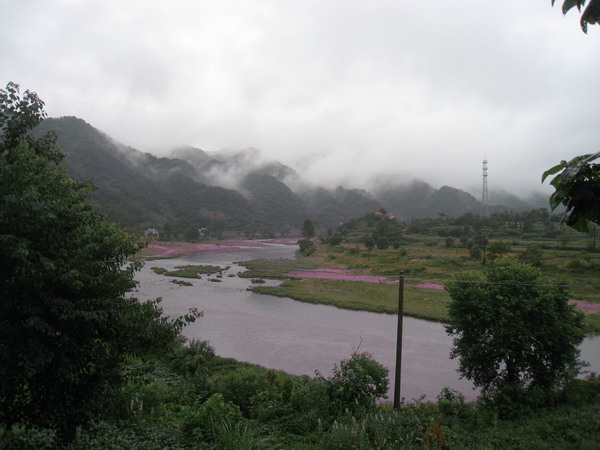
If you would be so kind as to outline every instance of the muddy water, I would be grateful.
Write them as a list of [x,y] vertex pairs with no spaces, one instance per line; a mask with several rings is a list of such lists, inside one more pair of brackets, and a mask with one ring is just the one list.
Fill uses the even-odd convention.
[[[204,317],[184,330],[185,336],[191,339],[209,340],[217,354],[296,374],[313,376],[316,370],[329,375],[335,364],[351,355],[354,350],[371,353],[374,358],[390,370],[390,382],[394,380],[397,316],[344,310],[322,305],[312,305],[291,300],[255,294],[246,290],[252,285],[250,280],[237,277],[237,273],[246,270],[232,262],[260,258],[292,258],[296,247],[288,245],[267,245],[267,246],[200,252],[173,259],[150,261],[135,277],[141,283],[136,296],[141,299],[162,297],[164,312],[170,315],[181,315],[194,306],[204,312]],[[425,395],[429,399],[434,399],[445,385],[465,394],[466,399],[476,398],[476,393],[468,381],[459,379],[456,370],[458,361],[449,359],[451,341],[441,324],[404,317],[404,339],[401,395],[409,400]],[[193,287],[180,286],[169,282],[171,278],[155,274],[150,268],[156,266],[170,269],[182,264],[211,264],[231,267],[223,273],[222,282],[210,282],[207,275],[200,280],[191,280]],[[582,346],[582,358],[591,362],[593,371],[600,371],[600,338],[588,338]]]

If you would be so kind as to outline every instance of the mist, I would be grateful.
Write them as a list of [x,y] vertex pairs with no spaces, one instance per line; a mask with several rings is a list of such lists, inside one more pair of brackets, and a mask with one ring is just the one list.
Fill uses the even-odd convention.
[[[7,2],[0,18],[0,34],[3,44],[0,63],[5,69],[0,82],[14,81],[44,98],[50,116],[76,115],[129,147],[167,157],[174,148],[187,145],[209,151],[256,147],[265,160],[276,160],[296,170],[306,181],[327,187],[341,185],[370,189],[374,180],[391,179],[402,183],[421,178],[436,188],[447,184],[473,193],[481,190],[481,160],[489,160],[489,190],[502,189],[520,196],[537,191],[550,194],[548,183],[541,185],[541,173],[562,160],[597,151],[600,134],[596,121],[599,96],[600,61],[595,58],[600,30],[592,25],[587,36],[581,32],[576,11],[563,16],[559,7],[551,7],[549,2],[482,2],[473,0],[412,2],[339,0],[298,2],[277,0],[207,2],[183,0],[170,3],[110,0],[95,2],[72,0],[49,0],[42,2]],[[225,184],[234,184],[241,174],[214,174]]]

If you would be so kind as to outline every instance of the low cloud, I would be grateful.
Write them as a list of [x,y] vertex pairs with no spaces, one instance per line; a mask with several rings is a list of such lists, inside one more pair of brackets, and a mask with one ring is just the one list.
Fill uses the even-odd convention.
[[581,33],[576,12],[563,17],[558,7],[519,0],[484,2],[474,0],[410,2],[340,0],[296,2],[278,0],[203,2],[187,0],[149,5],[142,1],[107,1],[48,0],[43,2],[12,2],[4,7],[0,25],[3,47],[0,64],[12,70],[4,76],[41,95],[51,116],[77,115],[124,144],[165,157],[174,146],[188,145],[209,150],[258,147],[267,159],[276,159],[294,168],[313,183],[367,185],[373,177],[422,178],[436,187],[446,184],[469,190],[481,183],[481,159],[489,160],[489,184],[515,193],[550,189],[539,182],[543,171],[563,159],[596,151],[600,135],[596,122],[600,72],[597,50],[598,28],[592,26],[588,35]]

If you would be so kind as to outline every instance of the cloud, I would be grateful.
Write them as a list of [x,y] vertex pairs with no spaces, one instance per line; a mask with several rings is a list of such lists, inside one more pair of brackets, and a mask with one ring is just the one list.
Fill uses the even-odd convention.
[[482,158],[489,160],[489,183],[516,192],[539,187],[542,170],[577,154],[596,151],[600,135],[595,119],[599,96],[600,63],[595,57],[599,30],[592,26],[587,36],[580,32],[577,14],[562,15],[559,8],[517,0],[486,2],[474,0],[409,2],[341,0],[296,2],[291,0],[227,1],[176,0],[171,2],[40,0],[24,2],[8,1],[0,19],[0,63],[9,79],[37,92],[46,102],[50,115],[77,115],[121,142],[143,150],[166,155],[173,146],[187,144],[206,149],[258,147],[267,155],[302,171],[310,180],[324,184],[365,183],[379,172],[402,179],[420,176],[436,186],[447,184],[466,189],[480,185]]

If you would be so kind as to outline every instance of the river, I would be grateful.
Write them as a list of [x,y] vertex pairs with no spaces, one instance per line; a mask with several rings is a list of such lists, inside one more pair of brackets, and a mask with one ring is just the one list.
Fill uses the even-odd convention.
[[[184,329],[183,333],[188,339],[208,340],[218,355],[252,363],[298,375],[314,376],[316,370],[329,376],[335,364],[350,357],[354,351],[367,352],[389,369],[390,388],[394,380],[397,317],[393,315],[339,309],[334,307],[304,303],[288,299],[256,294],[247,290],[252,281],[236,275],[246,269],[234,263],[254,259],[292,258],[297,247],[293,245],[259,243],[254,247],[231,248],[193,253],[173,259],[149,261],[135,277],[140,283],[135,295],[141,300],[162,297],[164,313],[173,316],[183,315],[190,307],[204,311],[204,317]],[[448,386],[460,392],[468,399],[474,399],[477,395],[469,381],[459,378],[457,372],[458,362],[449,358],[451,342],[442,324],[405,317],[403,323],[404,334],[403,347],[401,395],[408,401],[424,397],[433,401],[444,386]],[[215,276],[189,280],[194,286],[180,286],[170,282],[171,277],[155,274],[150,268],[156,266],[168,269],[187,264],[207,264],[229,266],[220,282],[208,281]],[[600,373],[600,337],[588,337],[581,346],[582,359],[591,363],[590,370]],[[388,398],[394,398],[391,389]],[[279,282],[266,281],[272,285]]]

